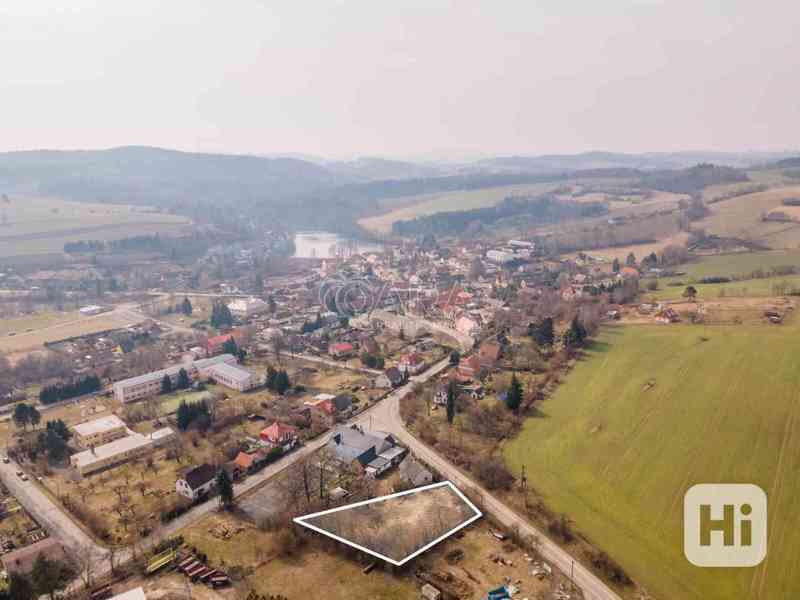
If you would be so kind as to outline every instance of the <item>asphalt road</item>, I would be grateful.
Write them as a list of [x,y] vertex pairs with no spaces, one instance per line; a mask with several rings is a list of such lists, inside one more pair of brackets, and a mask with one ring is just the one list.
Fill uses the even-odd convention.
[[[620,596],[589,570],[579,563],[564,549],[553,542],[524,518],[499,500],[477,482],[464,474],[457,468],[406,430],[399,412],[400,403],[415,381],[427,381],[430,372],[425,372],[421,376],[413,378],[407,389],[402,388],[375,407],[375,411],[371,413],[371,428],[390,432],[415,455],[433,467],[457,486],[463,489],[470,488],[477,491],[481,494],[484,510],[491,514],[507,528],[518,528],[521,534],[528,536],[536,536],[540,541],[539,549],[544,559],[556,566],[565,574],[572,577],[573,581],[582,590],[586,600],[621,600]],[[437,365],[439,371],[447,367],[447,360]],[[361,416],[357,419],[362,424],[367,422],[369,418]]]
[[[397,389],[383,400],[349,421],[393,434],[416,455],[461,488],[470,488],[481,493],[483,508],[509,529],[517,527],[522,534],[537,537],[540,541],[540,551],[543,557],[573,579],[574,583],[581,588],[587,600],[622,600],[619,596],[595,575],[579,563],[565,550],[556,544],[522,517],[406,430],[399,413],[400,401],[412,391],[414,384],[426,382],[448,367],[450,358],[445,358],[420,375],[412,377],[409,383]],[[73,550],[91,549],[97,559],[95,576],[108,572],[108,550],[97,544],[82,530],[32,481],[24,482],[16,476],[17,465],[0,463],[0,476],[8,489],[33,516],[67,547]],[[325,445],[331,436],[326,433],[275,462],[235,486],[237,496],[252,490],[304,457],[311,455]],[[211,500],[195,508],[160,529],[161,537],[170,536],[193,523],[203,516],[217,509],[217,501]],[[123,562],[131,557],[133,551],[129,548],[119,554],[119,560]]]

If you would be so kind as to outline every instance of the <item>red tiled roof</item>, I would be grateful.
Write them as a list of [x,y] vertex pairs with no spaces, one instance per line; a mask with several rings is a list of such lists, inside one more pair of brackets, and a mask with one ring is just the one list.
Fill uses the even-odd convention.
[[240,452],[234,460],[233,462],[243,470],[248,470],[253,463],[254,459],[253,455],[248,454],[244,452]]
[[210,348],[218,347],[224,344],[232,337],[239,343],[244,337],[244,333],[238,330],[232,330],[231,332],[221,335],[208,338],[206,346]]
[[316,404],[315,407],[330,415],[335,414],[336,410],[331,400],[326,399]]
[[417,352],[413,352],[403,356],[400,361],[400,363],[413,365],[418,364],[424,362],[421,356]]
[[262,439],[273,442],[278,442],[282,441],[287,437],[296,435],[296,428],[292,426],[283,424],[277,421],[261,431],[260,435]]

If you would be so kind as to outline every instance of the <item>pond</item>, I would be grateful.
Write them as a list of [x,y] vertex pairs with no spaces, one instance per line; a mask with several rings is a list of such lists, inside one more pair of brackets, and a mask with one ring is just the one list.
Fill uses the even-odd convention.
[[356,254],[382,251],[382,247],[379,243],[367,242],[345,237],[329,232],[298,232],[294,238],[295,250],[294,257],[305,258],[322,258],[347,257]]

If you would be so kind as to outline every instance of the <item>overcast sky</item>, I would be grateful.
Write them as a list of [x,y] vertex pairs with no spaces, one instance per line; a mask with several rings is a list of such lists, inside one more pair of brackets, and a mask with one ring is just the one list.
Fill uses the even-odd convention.
[[255,153],[295,152],[332,157],[363,155],[414,157],[565,153],[599,149],[614,151],[792,149],[800,148],[800,1],[714,0],[587,0],[450,2],[394,0],[338,2],[232,0],[0,0],[0,149],[100,148],[137,143],[189,150]]

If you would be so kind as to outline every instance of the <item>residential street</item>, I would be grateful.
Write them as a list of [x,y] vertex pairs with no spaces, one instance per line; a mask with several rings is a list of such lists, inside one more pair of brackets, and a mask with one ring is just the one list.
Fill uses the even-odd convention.
[[[525,535],[538,537],[540,541],[540,552],[545,559],[556,566],[564,573],[572,576],[573,581],[582,589],[586,600],[622,600],[619,596],[595,575],[579,563],[565,550],[553,542],[545,535],[526,520],[500,501],[473,479],[465,475],[458,469],[408,432],[403,425],[399,411],[400,401],[410,391],[412,383],[427,381],[431,376],[447,367],[447,361],[442,361],[429,371],[413,378],[411,383],[390,396],[383,402],[376,406],[372,415],[372,428],[391,432],[414,454],[437,470],[460,488],[471,488],[481,493],[485,510],[491,513],[508,528],[518,527],[520,532]],[[362,415],[358,420],[362,425],[369,425],[369,416]]]
[[[399,411],[400,402],[412,389],[414,384],[428,381],[449,366],[449,357],[439,362],[422,374],[411,378],[410,382],[394,391],[382,401],[349,421],[371,429],[391,432],[418,457],[432,466],[460,488],[469,487],[482,493],[484,507],[508,528],[517,527],[525,535],[536,535],[540,540],[540,550],[544,558],[572,577],[576,584],[582,589],[587,600],[621,600],[619,596],[592,573],[573,559],[568,552],[551,541],[522,517],[501,502],[474,480],[465,475],[430,448],[415,438],[403,426]],[[9,490],[31,514],[68,548],[75,550],[91,548],[97,557],[96,576],[108,571],[107,550],[96,543],[81,529],[32,481],[24,482],[16,476],[17,466],[13,463],[0,465],[0,476]],[[304,457],[311,455],[327,443],[331,433],[327,433],[308,443],[235,486],[236,496],[250,491]],[[160,529],[160,538],[173,535],[205,515],[217,509],[217,502],[212,500],[196,507]],[[118,554],[120,562],[130,559],[133,550],[129,548]],[[143,546],[148,547],[152,537]]]

